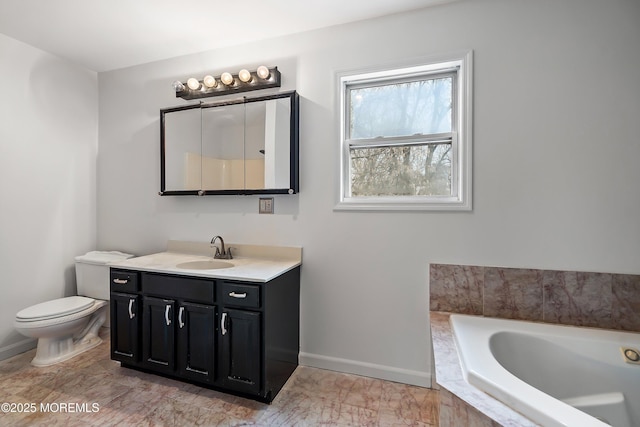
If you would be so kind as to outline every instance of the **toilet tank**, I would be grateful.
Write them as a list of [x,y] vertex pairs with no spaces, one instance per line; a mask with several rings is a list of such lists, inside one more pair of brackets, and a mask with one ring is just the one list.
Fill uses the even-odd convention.
[[109,264],[115,262],[134,257],[133,255],[124,253],[117,251],[92,251],[83,255],[75,257],[75,266],[77,285],[77,295],[84,296],[104,300],[109,300],[110,296],[110,269]]

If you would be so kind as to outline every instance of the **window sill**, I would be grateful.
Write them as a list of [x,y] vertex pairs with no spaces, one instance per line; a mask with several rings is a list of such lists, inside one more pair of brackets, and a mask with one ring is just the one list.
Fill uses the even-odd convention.
[[450,197],[401,197],[393,198],[371,197],[359,197],[357,198],[345,198],[334,206],[334,211],[472,211],[471,200],[462,201],[458,199]]

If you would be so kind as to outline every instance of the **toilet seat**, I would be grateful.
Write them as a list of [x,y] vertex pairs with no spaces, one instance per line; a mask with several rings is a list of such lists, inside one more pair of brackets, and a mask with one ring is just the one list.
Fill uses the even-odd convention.
[[20,322],[32,322],[53,319],[71,315],[87,309],[91,307],[95,303],[95,299],[79,296],[70,296],[40,303],[24,309],[16,314],[16,320]]
[[89,307],[71,314],[61,315],[53,318],[36,320],[30,319],[25,320],[16,317],[14,324],[15,327],[22,330],[36,330],[41,328],[45,328],[72,322],[76,321],[90,315],[104,307],[107,309],[108,301],[99,300],[95,299],[89,306]]

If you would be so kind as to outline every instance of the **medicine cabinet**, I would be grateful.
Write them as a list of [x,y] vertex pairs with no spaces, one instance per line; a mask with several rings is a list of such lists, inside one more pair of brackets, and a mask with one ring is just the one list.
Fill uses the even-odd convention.
[[299,96],[293,91],[266,96],[211,103],[202,103],[164,109],[160,110],[161,136],[161,183],[159,195],[218,195],[241,194],[293,194],[299,192]]

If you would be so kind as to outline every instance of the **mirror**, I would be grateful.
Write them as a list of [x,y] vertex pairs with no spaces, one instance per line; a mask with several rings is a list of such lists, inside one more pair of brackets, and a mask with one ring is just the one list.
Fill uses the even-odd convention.
[[292,194],[298,192],[298,152],[299,124],[298,96],[296,92],[287,92],[274,95],[208,104],[198,104],[161,110],[161,195],[183,195],[248,194]]

